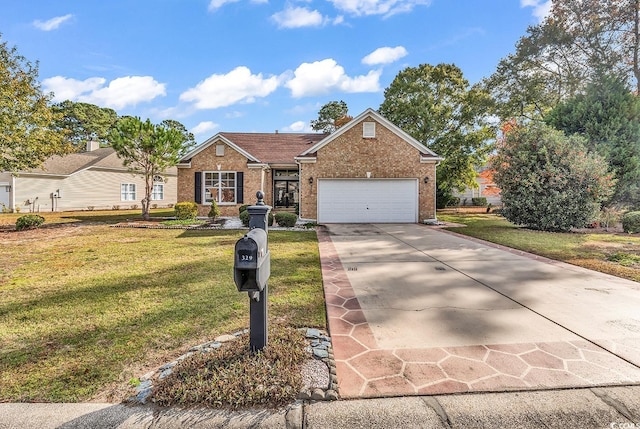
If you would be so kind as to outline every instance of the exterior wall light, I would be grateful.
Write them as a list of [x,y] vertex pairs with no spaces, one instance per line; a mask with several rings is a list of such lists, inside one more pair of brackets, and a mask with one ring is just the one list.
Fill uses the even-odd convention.
[[429,177],[427,176],[425,176],[423,180],[423,181],[426,185],[429,181]]
[[313,185],[314,180],[313,177],[309,177],[308,181],[310,185]]

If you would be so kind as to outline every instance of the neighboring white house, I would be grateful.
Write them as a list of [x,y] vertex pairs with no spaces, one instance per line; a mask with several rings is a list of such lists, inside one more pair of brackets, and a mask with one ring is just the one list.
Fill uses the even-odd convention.
[[[89,143],[85,152],[75,153],[64,156],[53,156],[46,161],[41,168],[26,172],[20,172],[15,175],[8,173],[0,173],[0,202],[10,211],[32,212],[113,209],[117,208],[124,209],[141,207],[141,201],[144,197],[144,177],[130,173],[112,148],[100,148],[97,143]],[[177,170],[174,166],[162,176],[156,177],[152,197],[152,206],[167,207],[176,203],[177,193]]]
[[497,206],[502,204],[500,194],[500,190],[492,179],[492,175],[482,174],[487,170],[485,169],[480,172],[476,178],[477,188],[473,188],[467,187],[464,192],[460,192],[454,193],[454,196],[460,198],[460,205],[472,205],[472,198],[480,197],[484,197],[487,199],[487,203]]

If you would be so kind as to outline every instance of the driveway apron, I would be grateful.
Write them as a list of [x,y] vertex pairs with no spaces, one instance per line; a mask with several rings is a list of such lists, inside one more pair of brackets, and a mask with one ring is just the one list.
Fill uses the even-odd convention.
[[561,388],[640,384],[640,284],[471,239],[422,225],[411,224],[337,225],[323,227],[318,233],[329,328],[332,338],[341,397],[348,398]]

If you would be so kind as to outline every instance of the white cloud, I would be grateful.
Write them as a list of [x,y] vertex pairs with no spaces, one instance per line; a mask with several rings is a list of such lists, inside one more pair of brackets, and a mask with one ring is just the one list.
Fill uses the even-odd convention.
[[346,75],[343,67],[337,64],[335,60],[331,59],[327,59],[311,63],[303,63],[294,71],[294,77],[284,85],[290,89],[294,98],[309,96],[326,94],[332,91],[339,91],[351,93],[364,92],[376,92],[380,90],[379,79],[382,71],[370,71],[367,75],[357,76],[352,78]]
[[355,16],[370,15],[383,15],[387,17],[400,13],[411,12],[417,6],[423,5],[427,6],[431,4],[431,0],[330,0],[334,5],[338,9]]
[[226,4],[234,3],[240,1],[238,0],[211,0],[209,4],[208,9],[210,12],[213,12],[220,8]]
[[402,46],[398,46],[394,48],[386,47],[378,48],[368,55],[362,59],[362,63],[367,65],[388,64],[394,62],[408,54],[407,50]]
[[219,124],[217,124],[211,121],[203,121],[198,124],[193,128],[190,130],[194,135],[198,135],[207,134],[219,127]]
[[150,76],[128,76],[114,79],[105,87],[106,79],[97,77],[87,79],[83,81],[58,76],[43,80],[42,84],[46,92],[55,92],[54,101],[70,100],[90,103],[105,107],[110,107],[116,109],[121,109],[128,106],[134,106],[141,102],[150,101],[157,97],[166,95],[165,85],[158,82]]
[[323,26],[325,19],[320,12],[303,7],[287,7],[287,8],[272,15],[271,18],[275,21],[279,28],[290,28],[313,27]]
[[310,131],[310,127],[308,127],[306,122],[302,121],[296,121],[290,125],[283,128],[283,131],[288,132],[288,131],[293,132],[308,132]]
[[280,83],[279,77],[275,76],[264,78],[261,73],[253,75],[248,67],[240,66],[225,75],[214,74],[199,83],[193,88],[187,90],[180,95],[180,101],[193,102],[197,109],[213,109],[232,105],[241,102],[250,103],[254,102],[256,97],[264,97],[276,90]]
[[520,0],[521,7],[533,7],[533,15],[541,22],[549,15],[551,10],[552,4],[552,0]]
[[46,21],[36,20],[32,23],[35,27],[43,31],[51,31],[57,29],[65,22],[71,19],[73,16],[71,13],[66,15],[52,18]]

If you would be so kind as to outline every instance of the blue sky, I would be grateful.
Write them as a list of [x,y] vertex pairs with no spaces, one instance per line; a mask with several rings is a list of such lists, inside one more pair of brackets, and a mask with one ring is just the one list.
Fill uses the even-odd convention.
[[114,109],[121,115],[136,115],[157,123],[165,119],[177,119],[194,133],[199,143],[220,131],[271,132],[306,132],[321,106],[332,100],[344,100],[354,116],[369,107],[377,109],[385,97],[383,93],[400,70],[422,64],[455,63],[472,84],[493,73],[500,59],[513,52],[515,44],[529,25],[537,24],[548,11],[551,1],[543,0],[203,0],[121,0],[98,1],[76,0],[0,0],[0,31],[3,40],[31,61],[39,61],[39,75],[43,89],[54,93],[56,102],[67,99],[87,102]]

